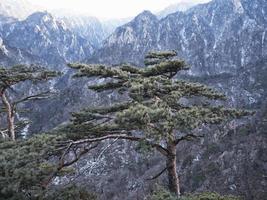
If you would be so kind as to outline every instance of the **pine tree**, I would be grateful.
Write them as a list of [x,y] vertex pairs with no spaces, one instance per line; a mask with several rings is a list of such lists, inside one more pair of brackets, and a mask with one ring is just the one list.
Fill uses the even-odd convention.
[[189,69],[185,62],[175,58],[176,54],[173,50],[164,52],[150,52],[145,58],[145,68],[141,68],[129,65],[125,65],[110,67],[105,65],[85,64],[70,64],[69,66],[78,71],[73,77],[91,77],[106,78],[106,82],[102,84],[89,86],[89,89],[99,92],[110,90],[116,91],[120,94],[127,95],[127,100],[106,107],[92,108],[88,108],[77,113],[73,113],[72,123],[63,130],[75,141],[70,144],[74,145],[97,142],[109,139],[121,139],[138,142],[141,144],[157,150],[163,155],[166,161],[166,168],[158,174],[155,178],[167,171],[169,183],[169,190],[180,197],[180,185],[176,167],[177,158],[176,151],[176,147],[180,142],[193,140],[202,136],[193,133],[194,129],[205,124],[216,124],[226,120],[238,118],[251,114],[247,111],[226,108],[222,106],[213,106],[212,101],[226,100],[226,96],[218,92],[213,89],[198,83],[194,83],[174,78],[179,71]]
[[[7,93],[14,91],[14,86],[21,83],[28,81],[32,81],[33,83],[46,81],[59,75],[59,73],[54,71],[45,70],[44,68],[33,66],[28,67],[23,65],[19,65],[8,68],[0,67],[0,97],[2,100],[3,107],[2,110],[6,113],[7,117],[7,122],[8,126],[7,129],[8,135],[12,140],[16,140],[15,127],[15,115],[17,111],[17,106],[20,104],[25,102],[47,98],[50,96],[50,91],[48,91],[33,95],[24,97],[20,99],[15,100],[11,100]],[[4,135],[5,129],[0,132]]]

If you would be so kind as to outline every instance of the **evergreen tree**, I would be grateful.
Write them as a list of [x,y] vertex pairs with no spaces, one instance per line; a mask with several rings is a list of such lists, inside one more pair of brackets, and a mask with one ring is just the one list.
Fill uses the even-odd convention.
[[[2,101],[3,106],[2,111],[6,113],[7,117],[7,129],[8,135],[12,140],[16,140],[15,127],[16,129],[15,122],[15,115],[18,110],[17,107],[20,104],[25,102],[47,98],[50,96],[50,91],[43,92],[41,93],[23,97],[23,98],[15,100],[16,99],[12,99],[8,95],[8,93],[14,91],[14,87],[18,84],[28,81],[32,81],[33,83],[46,81],[59,75],[59,73],[54,71],[45,70],[44,68],[33,66],[28,67],[23,65],[18,65],[8,68],[0,67],[0,97]],[[0,129],[3,136],[4,136],[6,131]]]
[[[72,145],[97,142],[109,139],[122,139],[139,142],[144,145],[154,148],[160,152],[164,157],[166,161],[166,168],[155,177],[160,176],[165,171],[167,171],[169,183],[169,190],[180,197],[180,185],[176,167],[177,158],[176,153],[176,146],[182,141],[188,141],[202,136],[193,134],[192,130],[204,124],[213,124],[222,122],[228,119],[235,119],[250,114],[250,112],[246,111],[226,108],[222,106],[212,106],[212,100],[225,100],[226,96],[204,85],[181,80],[173,79],[176,74],[180,71],[189,69],[185,62],[180,60],[175,59],[176,53],[173,51],[165,52],[150,52],[145,58],[145,68],[140,68],[128,65],[113,67],[103,65],[85,64],[70,64],[69,66],[78,71],[73,77],[92,77],[107,78],[104,84],[88,86],[90,89],[98,92],[102,92],[108,90],[115,90],[122,94],[127,94],[127,100],[106,107],[92,108],[88,108],[73,114],[72,123],[65,129],[76,141]],[[197,102],[193,100],[197,97]],[[185,99],[188,103],[183,103]],[[82,137],[85,139],[77,140]]]
[[[72,168],[67,168],[76,161],[75,159],[67,161],[62,154],[63,154],[62,150],[58,146],[59,143],[68,139],[63,135],[39,134],[32,137],[31,138],[13,141],[7,140],[0,140],[0,199],[7,200],[52,200],[56,199],[69,200],[75,199],[80,200],[91,200],[96,199],[95,195],[85,190],[85,188],[71,184],[65,187],[58,187],[54,185],[50,187],[52,181],[55,176],[63,176],[73,171]],[[60,162],[56,162],[58,158]]]

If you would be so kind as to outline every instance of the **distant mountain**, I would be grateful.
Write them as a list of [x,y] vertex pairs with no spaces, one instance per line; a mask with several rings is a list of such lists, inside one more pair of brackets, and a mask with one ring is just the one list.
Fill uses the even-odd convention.
[[99,48],[102,44],[103,40],[107,38],[107,36],[112,33],[107,31],[106,31],[102,23],[97,19],[98,18],[79,15],[70,15],[66,16],[58,17],[64,22],[68,28],[77,34],[78,34],[89,41],[95,48]]
[[158,50],[173,49],[177,51],[179,56],[184,59],[192,66],[191,73],[197,75],[204,74],[233,73],[239,68],[243,67],[252,62],[260,59],[266,57],[267,53],[266,21],[267,5],[260,0],[215,0],[210,3],[196,6],[185,12],[178,12],[171,14],[160,20],[154,15],[147,11],[140,14],[132,21],[118,28],[104,43],[102,48],[95,52],[90,61],[91,62],[99,62],[115,64],[128,61],[139,64],[143,63],[142,59],[145,53],[152,49]]
[[116,28],[125,24],[129,22],[134,18],[132,17],[128,18],[114,19],[104,20],[100,22],[102,23],[104,30],[108,33],[110,34],[108,36],[114,32]]
[[107,40],[103,44],[102,48],[97,51],[96,52],[91,59],[94,62],[100,62],[116,64],[119,62],[136,62],[137,55],[142,56],[148,51],[149,51],[154,44],[156,44],[156,35],[158,31],[158,18],[149,11],[144,11],[133,19],[132,21],[122,26],[117,28],[113,34],[109,36]]
[[198,2],[190,1],[191,2],[185,1],[183,2],[181,2],[177,4],[173,4],[167,7],[158,13],[156,14],[160,19],[165,17],[170,14],[180,11],[180,12],[184,12],[191,8],[192,7],[198,4]]
[[[101,47],[103,41],[119,26],[131,20],[129,19],[117,19],[100,22],[97,18],[84,15],[80,14],[73,15],[67,11],[61,10],[51,10],[53,16],[59,21],[63,21],[67,28],[71,30],[74,33],[84,38],[91,43],[92,47],[96,49]],[[0,2],[0,33],[2,28],[3,24],[9,23],[16,20],[25,20],[29,16],[37,12],[45,12],[44,8],[36,6],[27,0],[4,0]]]
[[55,13],[58,18],[58,19],[63,20],[66,25],[69,29],[83,37],[89,41],[94,47],[96,49],[100,48],[102,46],[103,42],[109,35],[113,33],[116,28],[124,24],[129,21],[131,20],[129,19],[113,19],[105,21],[101,21],[96,18],[97,17],[93,17],[82,15],[73,15],[61,12],[60,14],[56,13]]
[[54,66],[58,64],[62,64],[68,62],[72,62],[82,60],[86,58],[91,55],[94,49],[90,42],[68,29],[64,22],[56,19],[50,14],[47,12],[36,12],[28,17],[22,21],[17,21],[10,23],[4,25],[2,33],[2,37],[9,47],[19,49],[39,58],[46,61],[46,63]]

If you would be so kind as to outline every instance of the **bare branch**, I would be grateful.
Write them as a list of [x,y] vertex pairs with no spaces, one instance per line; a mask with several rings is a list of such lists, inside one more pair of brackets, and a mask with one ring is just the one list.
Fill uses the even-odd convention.
[[96,138],[91,138],[80,140],[71,143],[74,145],[88,143],[97,142],[109,139],[114,139],[118,138],[119,139],[123,139],[133,141],[142,141],[140,140],[146,141],[146,143],[157,149],[157,150],[165,156],[168,154],[168,150],[161,146],[161,145],[148,141],[145,137],[131,136],[124,134],[110,134],[112,135],[107,135],[102,137]]
[[167,169],[167,167],[166,167],[156,175],[153,177],[145,180],[152,180],[156,179],[164,173]]
[[70,166],[78,161],[79,161],[80,158],[91,150],[97,147],[98,145],[98,143],[94,145],[89,148],[83,147],[78,154],[75,151],[75,158],[70,161],[65,163],[65,159],[66,155],[70,152],[71,148],[73,148],[73,143],[70,143],[61,156],[59,161],[58,166],[54,172],[48,177],[48,179],[43,182],[42,185],[45,188],[47,188],[49,184],[56,175],[64,168]]
[[179,145],[177,144],[181,142],[181,141],[185,141],[186,140],[187,141],[195,139],[203,138],[205,136],[201,135],[198,135],[200,136],[192,134],[188,134],[186,135],[181,137],[175,140],[174,143],[175,145]]
[[43,92],[38,94],[25,97],[13,103],[13,105],[17,105],[17,104],[33,100],[39,100],[46,99],[52,97],[49,95],[53,94],[49,91],[45,91],[47,92]]
[[91,150],[97,147],[98,145],[98,143],[93,146],[89,148],[84,147],[78,154],[76,154],[74,159],[68,162],[63,164],[62,167],[63,168],[71,165],[77,162],[80,158]]

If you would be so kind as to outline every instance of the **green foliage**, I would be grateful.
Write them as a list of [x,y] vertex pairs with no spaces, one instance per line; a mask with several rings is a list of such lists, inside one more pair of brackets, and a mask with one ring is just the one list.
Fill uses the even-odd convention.
[[127,78],[127,72],[124,71],[120,69],[114,67],[110,67],[103,65],[99,65],[93,64],[89,65],[83,64],[69,64],[68,66],[74,69],[78,69],[79,71],[74,76],[75,78],[87,76],[85,77],[100,77],[102,78],[115,77],[119,79]]
[[[203,192],[205,193],[194,194],[190,194],[182,196],[179,200],[240,200],[240,198],[231,195],[227,195],[223,196],[217,193],[207,192]],[[160,189],[156,191],[147,199],[152,200],[178,200],[178,198],[173,196],[172,194],[164,189]]]
[[[157,63],[144,68],[139,68],[130,65],[126,65],[111,67],[103,65],[69,64],[70,68],[71,67],[79,71],[73,77],[78,77],[82,76],[108,78],[106,83],[99,85],[93,85],[89,87],[98,92],[112,89],[128,95],[128,101],[117,105],[111,105],[110,107],[89,109],[73,114],[72,124],[69,125],[66,132],[73,133],[78,132],[84,137],[102,136],[105,131],[107,135],[113,132],[118,133],[123,130],[128,132],[137,131],[144,133],[145,137],[153,141],[158,142],[162,140],[165,141],[173,137],[173,133],[178,131],[183,132],[189,132],[194,129],[203,124],[211,124],[220,123],[228,119],[238,118],[251,113],[241,110],[230,109],[219,106],[215,107],[211,105],[211,100],[225,100],[225,95],[218,92],[213,89],[201,84],[172,79],[179,71],[188,69],[187,65],[182,61],[173,58],[177,54],[173,51],[167,51],[165,52],[150,52],[146,57],[147,61],[156,59]],[[180,102],[183,97],[189,101],[196,96],[201,97],[196,105],[189,103],[186,105]]]
[[[184,61],[176,60],[168,60],[170,61],[165,61],[161,62],[158,64],[145,68],[142,74],[144,77],[155,76],[164,74],[168,73],[172,73],[176,74],[177,72],[181,70],[185,70],[190,69],[185,65]],[[173,76],[172,74],[171,76]]]
[[159,51],[161,52],[155,51],[150,51],[152,52],[148,52],[148,53],[145,57],[145,59],[166,59],[176,56],[177,53],[174,51]]
[[173,196],[170,192],[162,188],[160,188],[154,192],[149,198],[148,196],[148,200],[177,200],[177,197]]
[[81,186],[71,185],[70,186],[64,187],[65,188],[54,189],[50,191],[49,190],[43,199],[44,200],[96,200],[97,198],[98,197],[94,194],[87,191],[89,190]]
[[[71,123],[62,130],[65,133],[72,139],[80,139],[84,138],[87,141],[103,140],[113,138],[127,139],[139,142],[139,149],[148,151],[152,148],[156,148],[159,152],[168,157],[176,156],[172,152],[177,144],[183,140],[191,140],[200,136],[192,134],[192,130],[204,124],[216,124],[230,119],[234,119],[251,114],[250,112],[242,110],[231,109],[220,106],[219,102],[213,103],[214,100],[226,100],[225,95],[218,92],[213,89],[201,84],[178,80],[173,79],[179,71],[189,69],[185,62],[175,58],[177,52],[171,51],[165,52],[150,52],[145,58],[146,68],[139,68],[130,65],[114,66],[112,67],[104,65],[69,64],[70,67],[77,70],[73,77],[87,77],[106,78],[104,83],[99,85],[91,85],[89,88],[97,92],[102,92],[108,90],[116,90],[119,94],[123,95],[124,102],[106,107],[86,109],[77,113],[73,113]],[[195,178],[198,185],[206,178],[201,174]],[[162,198],[167,199],[171,197],[164,193]],[[210,172],[213,172],[213,166],[210,166]],[[172,189],[175,193],[180,193],[176,190]]]
[[181,200],[240,200],[240,198],[230,195],[222,196],[217,193],[205,192],[207,193],[196,194],[188,195],[184,197],[181,198]]
[[153,149],[153,147],[144,140],[141,140],[138,144],[136,148],[136,151],[143,154],[147,154],[152,153]]
[[56,144],[61,138],[57,136],[44,134],[36,136],[27,140],[18,141],[14,142],[8,141],[0,141],[0,197],[7,199],[24,199],[30,194],[39,195],[42,191],[42,184],[51,174],[55,169],[56,165],[49,161],[54,156],[56,152]]
[[215,143],[211,144],[208,144],[205,151],[204,152],[203,156],[204,158],[208,158],[209,156],[214,155],[217,153],[221,152],[221,149],[219,145]]
[[59,75],[60,73],[58,72],[47,70],[44,68],[37,66],[36,66],[17,65],[15,66],[9,68],[6,68],[0,67],[0,85],[1,91],[3,87],[4,88],[9,87],[18,83],[23,82],[28,80],[34,82],[45,81],[49,79],[53,78]]
[[[55,71],[46,70],[45,68],[35,66],[31,66],[18,65],[8,68],[0,67],[0,97],[2,101],[2,107],[0,112],[6,112],[8,126],[7,127],[9,136],[12,140],[16,139],[15,129],[20,127],[15,127],[15,114],[23,111],[17,108],[19,104],[35,100],[39,100],[49,98],[51,94],[49,91],[44,92],[37,94],[23,97],[19,97],[22,99],[17,100],[13,97],[12,99],[8,94],[8,90],[14,90],[13,86],[24,82],[31,81],[32,83],[43,82],[55,77],[61,74]],[[4,127],[0,127],[0,131],[5,131]],[[11,103],[11,99],[13,100]]]

